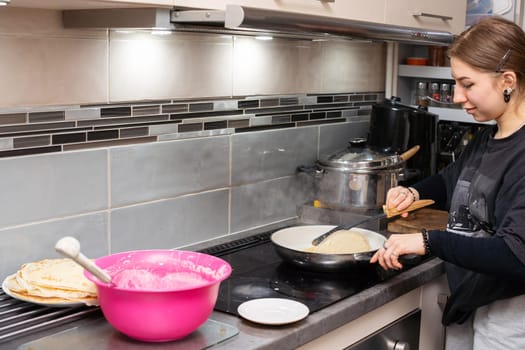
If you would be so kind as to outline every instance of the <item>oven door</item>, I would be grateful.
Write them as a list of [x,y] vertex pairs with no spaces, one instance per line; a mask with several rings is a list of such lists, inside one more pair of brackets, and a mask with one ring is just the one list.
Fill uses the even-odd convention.
[[421,318],[421,310],[417,309],[383,328],[375,333],[345,349],[349,350],[419,350],[419,338]]

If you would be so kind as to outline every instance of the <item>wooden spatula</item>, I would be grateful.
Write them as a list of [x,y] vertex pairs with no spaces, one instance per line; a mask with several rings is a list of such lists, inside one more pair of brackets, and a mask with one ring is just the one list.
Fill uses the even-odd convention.
[[377,220],[385,218],[389,218],[400,215],[406,212],[410,212],[436,203],[432,200],[419,200],[414,202],[408,207],[402,211],[398,211],[394,209],[386,209],[386,206],[383,206],[383,213],[377,214],[373,216],[364,219],[349,225],[340,225],[317,237],[312,240],[312,245],[316,246],[326,239],[329,236],[333,233],[340,230],[348,230],[352,228],[362,224],[370,221]]

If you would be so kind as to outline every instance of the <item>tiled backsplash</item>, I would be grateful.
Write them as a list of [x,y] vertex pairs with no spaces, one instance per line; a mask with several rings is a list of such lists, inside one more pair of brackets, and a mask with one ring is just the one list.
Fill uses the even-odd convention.
[[[146,106],[134,108],[129,115],[137,117],[179,112],[198,113],[202,107],[206,110],[211,101],[180,111],[178,107],[188,107],[184,101],[204,98],[309,94],[327,94],[360,91],[383,91],[385,87],[387,46],[383,43],[340,39],[319,41],[278,38],[268,41],[237,35],[174,32],[160,36],[148,31],[121,32],[116,30],[90,29],[66,29],[62,27],[60,10],[0,7],[0,99],[0,108],[24,108],[28,106],[41,106],[111,104],[132,101],[151,101],[155,104],[169,104],[176,98],[175,106],[160,110]],[[65,120],[81,118],[92,119],[91,113],[100,113],[87,109],[79,111],[72,111],[65,115]],[[44,122],[48,115],[31,116]],[[120,108],[106,113],[121,113]],[[224,105],[223,109],[230,109],[231,105]]]
[[[345,146],[350,138],[366,136],[371,105],[383,97],[383,93],[349,93],[329,95],[272,96],[208,101],[168,101],[112,106],[91,106],[71,108],[50,108],[45,115],[33,110],[9,115],[24,114],[27,128],[45,124],[43,130],[24,131],[27,138],[66,139],[63,135],[84,133],[87,138],[53,145],[37,145],[30,143],[19,149],[4,150],[0,163],[0,190],[2,197],[0,204],[0,278],[16,270],[20,264],[32,260],[57,256],[53,248],[56,241],[67,234],[80,239],[85,253],[92,257],[125,250],[179,247],[296,218],[300,204],[313,198],[313,179],[295,174],[298,165],[313,164],[320,154],[327,154]],[[171,123],[148,122],[136,123],[134,111],[158,111],[161,116],[164,106],[184,105],[184,112],[168,113],[177,116]],[[94,140],[86,135],[100,130],[116,132],[115,139]],[[68,133],[49,126],[57,123],[73,123]],[[143,127],[145,133],[132,137],[122,131]],[[108,123],[80,131],[80,121],[89,124]],[[161,127],[195,125],[191,131]],[[88,120],[81,117],[83,108],[90,111]],[[20,136],[10,135],[13,142]],[[83,149],[70,151],[70,146]],[[14,156],[17,151],[27,156]]]
[[371,104],[382,99],[383,95],[380,91],[313,95],[273,96],[207,100],[182,100],[142,101],[127,104],[29,108],[4,110],[0,109],[0,158],[33,154],[50,153],[72,150],[151,142],[162,140],[209,135],[220,133],[234,133],[342,122],[347,118],[368,115]]
[[382,43],[341,40],[315,41],[279,38],[262,42],[251,37],[186,33],[156,36],[146,32],[126,33],[103,30],[75,30],[62,28],[60,11],[9,7],[0,8],[0,194],[0,278],[14,272],[24,262],[58,256],[54,249],[55,241],[66,235],[77,236],[86,255],[93,257],[124,250],[181,247],[223,236],[282,223],[297,217],[297,207],[312,198],[313,178],[296,175],[297,165],[313,164],[319,155],[326,155],[346,145],[350,138],[366,136],[371,105],[383,99],[386,76],[386,46]]

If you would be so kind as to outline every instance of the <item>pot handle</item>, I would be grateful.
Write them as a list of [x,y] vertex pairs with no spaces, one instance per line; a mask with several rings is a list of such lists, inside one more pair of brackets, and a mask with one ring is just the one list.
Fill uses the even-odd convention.
[[398,181],[409,181],[420,176],[422,172],[418,169],[409,169],[403,168],[398,174]]
[[400,157],[402,161],[406,161],[416,154],[419,151],[420,147],[419,145],[416,145],[404,152],[400,155]]
[[325,171],[318,166],[316,165],[301,165],[296,168],[296,172],[301,173],[305,173],[311,175],[319,175],[323,173]]

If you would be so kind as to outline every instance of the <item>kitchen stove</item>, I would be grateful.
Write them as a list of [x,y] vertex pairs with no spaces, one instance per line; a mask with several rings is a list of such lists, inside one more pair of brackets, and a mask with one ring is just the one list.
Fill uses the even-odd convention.
[[[277,254],[270,239],[271,234],[275,231],[270,231],[200,251],[218,256],[230,263],[233,269],[232,275],[226,280],[221,283],[219,294],[215,310],[237,315],[237,307],[242,303],[251,299],[272,297],[289,298],[303,303],[308,306],[311,312],[315,312],[340,300],[360,292],[403,271],[385,271],[378,264],[370,265],[366,264],[335,272],[316,272],[301,269],[285,262]],[[402,261],[406,270],[422,262],[420,257],[414,256],[406,258]]]
[[102,313],[98,307],[79,306],[75,307],[54,308],[21,301],[12,298],[0,290],[0,348],[2,348],[2,344],[16,338],[32,333],[65,325],[77,320],[86,318],[101,317]]
[[[309,224],[349,224],[373,213],[359,213],[317,208],[307,205],[300,209],[300,216],[298,221],[293,220],[263,232],[260,230],[249,236],[203,249],[198,251],[221,257],[233,266],[232,276],[222,282],[215,310],[237,316],[237,307],[245,301],[257,298],[270,297],[290,298],[304,303],[314,312],[380,283],[402,271],[385,271],[376,265],[365,264],[354,268],[342,270],[337,273],[302,270],[283,261],[277,254],[270,240],[271,234],[286,225]],[[107,344],[116,349],[129,349],[132,344],[128,338],[122,336],[107,323],[98,307],[55,308],[37,305],[16,300],[8,296],[0,290],[0,348],[7,346],[21,350],[36,349],[56,349],[57,344],[83,339],[83,348],[90,344],[95,348],[104,348]],[[238,333],[235,328],[210,319],[203,327],[203,332],[198,332],[187,340],[215,344]],[[427,260],[415,256],[404,258],[405,271]],[[382,232],[385,222],[370,222],[362,227]],[[75,345],[58,348],[73,348],[80,344]],[[173,344],[169,343],[167,348],[173,349]],[[174,344],[184,346],[187,342],[180,343]],[[49,343],[54,345],[48,347],[42,346]],[[223,330],[232,328],[227,333]]]

